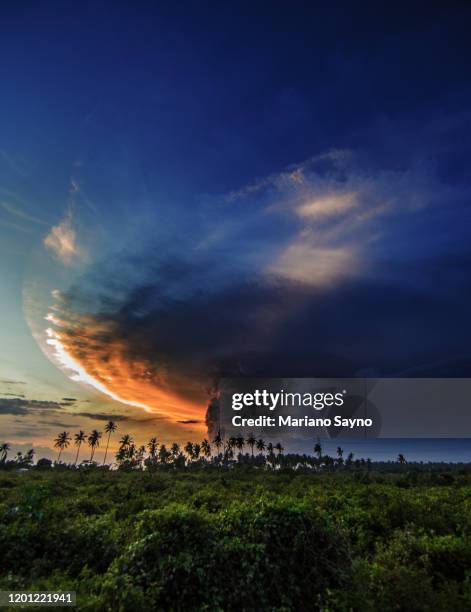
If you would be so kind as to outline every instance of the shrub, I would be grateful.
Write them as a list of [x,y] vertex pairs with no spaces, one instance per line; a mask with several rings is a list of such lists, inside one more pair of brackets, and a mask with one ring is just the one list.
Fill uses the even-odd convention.
[[327,522],[315,514],[304,509],[278,505],[267,505],[254,508],[236,508],[228,512],[210,515],[178,506],[142,514],[137,530],[138,538],[113,564],[106,578],[103,592],[105,604],[113,609],[126,610],[136,605],[159,609],[222,609],[229,610],[260,609],[315,609],[320,596],[329,587],[334,588],[343,584],[348,573],[349,559],[345,543],[338,532]]

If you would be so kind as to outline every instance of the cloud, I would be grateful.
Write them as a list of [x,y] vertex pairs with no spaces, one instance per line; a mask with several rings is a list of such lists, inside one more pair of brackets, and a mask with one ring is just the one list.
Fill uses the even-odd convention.
[[13,229],[27,234],[32,234],[32,232],[31,228],[23,226],[13,222],[2,219],[0,219],[0,226],[2,226],[9,229]]
[[132,420],[132,417],[127,415],[110,414],[104,413],[83,412],[79,413],[74,413],[74,416],[88,418],[95,420],[102,421],[125,421]]
[[11,215],[16,217],[24,221],[31,222],[37,224],[46,225],[46,223],[40,219],[29,214],[29,213],[25,212],[19,207],[12,204],[10,202],[2,201],[0,203],[0,207],[5,211]]
[[15,397],[16,398],[24,398],[25,396],[24,394],[14,393],[8,393],[2,392],[4,393],[0,393],[0,395],[7,396]]
[[175,232],[165,231],[156,238],[149,215],[143,215],[137,240],[120,245],[120,252],[95,261],[71,286],[53,294],[43,338],[49,355],[73,380],[90,385],[113,399],[180,423],[195,421],[201,423],[220,376],[353,376],[369,367],[387,376],[424,364],[452,359],[465,359],[471,339],[468,322],[470,249],[467,239],[471,188],[443,181],[429,157],[409,156],[407,163],[381,164],[362,153],[335,151],[285,169],[231,193],[204,199],[198,214],[182,216]]
[[39,420],[38,423],[43,424],[50,426],[68,429],[73,428],[77,426],[76,424],[68,423],[57,420]]
[[45,246],[51,253],[55,257],[63,264],[69,266],[81,260],[85,259],[85,252],[78,245],[77,233],[74,227],[71,209],[69,210],[61,222],[52,228],[43,241]]
[[70,403],[66,403],[54,401],[44,400],[25,399],[24,397],[15,397],[11,399],[0,398],[0,414],[25,415],[35,413],[39,411],[44,412],[54,412],[62,409],[66,406],[70,406]]
[[290,245],[280,256],[277,262],[269,268],[272,273],[290,280],[305,283],[319,287],[335,282],[354,273],[358,263],[352,250],[345,248],[324,248],[314,246],[311,241],[303,239],[297,243]]
[[339,194],[334,193],[325,195],[321,197],[314,197],[313,199],[302,204],[297,209],[298,216],[313,219],[320,219],[335,215],[344,214],[359,205],[358,204],[357,195],[353,193]]

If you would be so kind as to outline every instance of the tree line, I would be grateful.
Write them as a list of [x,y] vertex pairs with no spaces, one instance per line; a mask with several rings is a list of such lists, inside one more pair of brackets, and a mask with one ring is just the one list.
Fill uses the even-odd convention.
[[[112,463],[107,463],[111,436],[116,432],[118,427],[116,422],[109,420],[106,424],[103,432],[94,429],[87,435],[82,429],[72,436],[66,431],[60,432],[54,440],[54,447],[58,452],[54,465],[63,467],[92,466],[99,467],[94,455],[103,438],[106,442],[102,467],[133,470],[142,469],[151,470],[166,467],[178,468],[211,466],[230,467],[236,464],[249,464],[257,467],[272,468],[308,468],[316,470],[332,470],[365,467],[369,469],[372,463],[371,459],[355,458],[352,451],[344,458],[344,450],[338,446],[334,457],[324,453],[321,442],[317,441],[313,448],[313,454],[284,454],[284,448],[280,442],[273,444],[251,434],[245,438],[241,436],[225,438],[219,430],[211,442],[206,438],[199,443],[189,441],[183,446],[175,442],[168,446],[164,443],[159,443],[156,437],[152,437],[147,444],[137,445],[129,434],[124,434],[119,441],[119,446]],[[8,461],[9,443],[2,443],[0,447],[0,467],[11,466],[27,468],[33,465],[35,451],[31,449],[25,453],[18,452],[14,459]],[[69,448],[72,442],[76,449],[73,463],[64,463],[61,459],[63,451]],[[40,468],[53,465],[53,461],[42,457],[37,464]],[[89,446],[89,456],[79,461],[84,444]],[[405,456],[400,453],[397,457],[397,463],[406,464]]]

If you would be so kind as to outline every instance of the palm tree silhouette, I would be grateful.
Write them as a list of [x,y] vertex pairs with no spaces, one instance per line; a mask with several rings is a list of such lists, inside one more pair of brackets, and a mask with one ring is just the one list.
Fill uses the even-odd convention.
[[193,458],[193,443],[191,442],[187,442],[187,443],[184,447],[184,451],[187,453],[188,457],[192,462]]
[[175,461],[178,457],[180,454],[180,446],[177,444],[179,443],[174,442],[172,445],[171,449],[171,453],[173,461]]
[[206,439],[204,439],[201,444],[201,450],[204,456],[207,458],[211,455],[211,447],[208,440]]
[[153,438],[152,437],[147,445],[147,449],[148,447],[150,457],[151,457],[154,461],[157,455],[158,445],[157,439],[158,438],[154,437]]
[[0,459],[0,463],[5,463],[7,458],[8,452],[10,450],[10,446],[8,443],[4,443],[0,445],[0,451],[1,455]]
[[315,444],[314,448],[314,452],[317,456],[317,457],[320,461],[322,454],[322,447],[319,441]]
[[124,434],[119,442],[120,446],[120,448],[125,449],[126,449],[133,444],[133,440],[131,436],[129,434]]
[[166,464],[171,453],[166,448],[165,444],[161,444],[159,451],[159,457],[160,461],[162,464]]
[[23,459],[23,463],[27,466],[29,466],[33,464],[34,456],[35,452],[34,449],[29,449]]
[[245,440],[243,436],[238,436],[236,439],[236,446],[240,453],[242,453],[245,444]]
[[200,444],[197,443],[193,445],[193,456],[196,461],[198,460],[201,451],[201,447]]
[[77,447],[77,451],[74,464],[75,465],[77,464],[80,448],[82,443],[86,440],[86,436],[84,431],[80,430],[79,432],[75,434],[74,439],[74,443]]
[[279,457],[283,452],[284,450],[284,448],[279,441],[275,446],[275,448],[278,452]]
[[68,432],[64,431],[63,433],[62,431],[54,441],[54,447],[59,449],[59,455],[58,453],[57,463],[61,462],[60,461],[60,457],[63,450],[69,446],[70,442],[70,436]]
[[406,462],[405,456],[401,453],[399,453],[398,456],[397,460],[399,464],[405,464]]
[[220,449],[223,444],[223,442],[220,431],[219,429],[213,441],[213,443],[216,447],[218,451],[218,456],[220,453]]
[[266,447],[265,442],[264,440],[260,438],[256,442],[256,447],[259,452],[260,453],[262,454]]
[[141,467],[143,462],[146,450],[146,449],[145,445],[141,445],[138,449],[136,453],[136,458],[135,460],[138,467]]
[[102,433],[97,431],[98,430],[93,430],[89,436],[88,437],[88,443],[91,448],[91,452],[90,461],[91,463],[93,460],[94,454],[96,449],[99,445],[99,441],[102,435]]
[[251,455],[253,458],[254,447],[256,443],[256,440],[253,434],[252,433],[247,437],[246,442],[247,444],[251,450]]
[[107,442],[104,459],[103,461],[103,465],[105,465],[108,450],[110,439],[111,433],[112,433],[117,430],[117,425],[114,421],[110,420],[111,421],[108,421],[104,429],[107,434],[108,432],[108,437]]

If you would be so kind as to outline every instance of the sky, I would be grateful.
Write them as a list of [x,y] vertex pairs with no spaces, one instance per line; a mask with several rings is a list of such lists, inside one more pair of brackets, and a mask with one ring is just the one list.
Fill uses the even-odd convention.
[[100,429],[110,417],[118,421],[118,433],[130,433],[142,442],[154,435],[166,443],[206,436],[206,406],[221,376],[470,376],[471,226],[469,162],[471,158],[470,6],[463,2],[396,3],[382,7],[376,3],[238,2],[85,2],[75,5],[47,2],[2,3],[0,25],[0,374],[0,437],[17,449],[35,446],[40,454],[52,456],[52,439],[60,430]]

